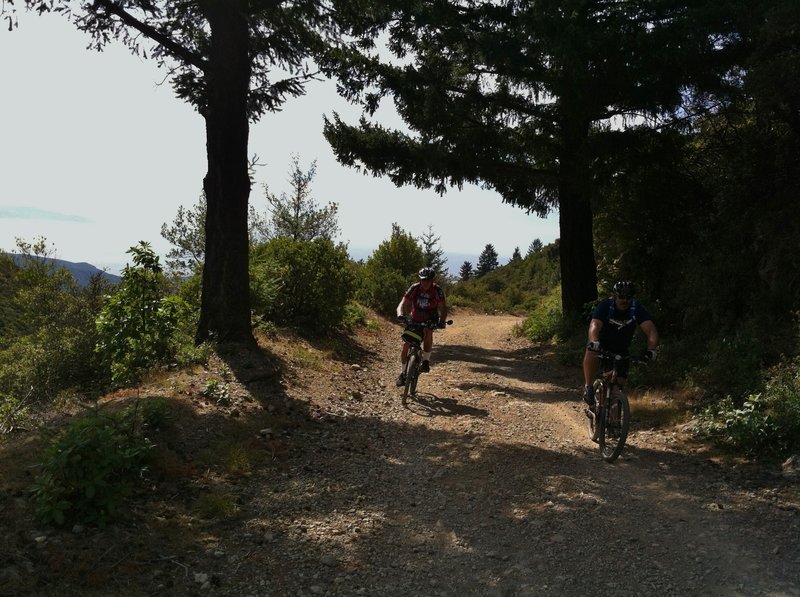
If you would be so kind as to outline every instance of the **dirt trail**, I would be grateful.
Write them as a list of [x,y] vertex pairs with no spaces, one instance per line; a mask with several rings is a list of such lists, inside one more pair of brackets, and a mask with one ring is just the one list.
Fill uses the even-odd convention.
[[[578,396],[579,370],[560,367],[547,352],[513,336],[514,317],[455,314],[455,325],[437,334],[431,373],[421,377],[418,396],[404,407],[393,382],[398,372],[399,328],[388,323],[361,338],[363,350],[345,361],[301,366],[296,347],[283,343],[270,347],[281,354],[285,373],[279,388],[255,382],[238,385],[233,395],[249,395],[263,412],[259,442],[267,442],[270,458],[241,477],[210,473],[175,489],[170,507],[156,496],[123,529],[82,532],[78,542],[67,533],[47,535],[39,552],[73,543],[109,545],[112,534],[122,546],[94,565],[95,574],[104,573],[96,594],[323,595],[475,595],[532,596],[549,595],[800,596],[800,514],[796,482],[768,472],[727,465],[683,441],[678,431],[643,428],[633,412],[633,430],[623,456],[615,464],[605,464],[588,438]],[[236,513],[206,521],[193,514],[197,500],[208,494],[235,496]],[[25,552],[31,567],[51,575],[39,585],[39,594],[72,594],[70,587],[95,590],[82,576],[83,584],[55,583],[45,560]],[[237,419],[257,416],[243,405]],[[195,437],[183,454],[208,438]]]

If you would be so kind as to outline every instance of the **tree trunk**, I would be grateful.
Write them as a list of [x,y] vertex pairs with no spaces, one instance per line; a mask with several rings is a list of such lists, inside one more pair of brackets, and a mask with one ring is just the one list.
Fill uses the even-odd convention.
[[251,71],[248,49],[249,31],[241,0],[208,0],[203,4],[211,31],[211,50],[207,76],[207,105],[203,114],[206,124],[208,171],[203,182],[207,202],[205,262],[203,270],[201,306],[196,341],[211,339],[222,342],[253,342],[250,321],[247,214],[250,185],[247,160],[249,129],[247,102]]
[[592,212],[590,200],[590,171],[586,153],[586,148],[590,126],[586,119],[583,123],[568,123],[564,126],[562,151],[559,175],[559,214],[562,311],[566,320],[577,320],[583,312],[585,304],[597,299],[597,281],[596,264],[593,247]]

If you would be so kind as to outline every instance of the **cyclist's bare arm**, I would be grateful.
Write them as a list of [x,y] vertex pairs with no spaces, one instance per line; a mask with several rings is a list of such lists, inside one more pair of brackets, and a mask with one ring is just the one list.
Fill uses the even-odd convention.
[[647,346],[648,350],[654,350],[657,348],[659,339],[658,333],[655,325],[652,320],[641,322],[640,327],[647,337]]
[[403,316],[405,313],[410,311],[411,302],[408,298],[404,296],[401,300],[397,307],[396,311],[397,317]]
[[598,342],[599,340],[600,332],[603,326],[603,321],[599,319],[592,319],[589,326],[588,333],[588,342]]

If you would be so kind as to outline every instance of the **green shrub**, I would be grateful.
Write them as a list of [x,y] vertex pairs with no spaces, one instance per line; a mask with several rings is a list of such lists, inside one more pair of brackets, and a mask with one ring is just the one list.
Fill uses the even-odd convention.
[[[761,353],[755,345],[754,339],[745,326],[730,336],[711,337],[700,354],[690,346],[686,349],[692,352],[694,365],[689,371],[687,381],[692,385],[703,388],[706,393],[722,398],[729,395],[735,404],[741,406],[746,395],[759,391],[763,383]],[[704,346],[697,342],[694,346]]]
[[530,340],[538,342],[547,342],[560,337],[563,328],[561,302],[561,288],[557,286],[541,299],[532,312],[526,319],[523,325],[524,333]]
[[251,306],[254,322],[257,323],[263,320],[270,320],[276,313],[279,295],[283,281],[289,273],[289,264],[280,264],[268,250],[256,247],[250,253],[250,260],[249,269]]
[[74,421],[47,446],[39,463],[41,470],[34,482],[32,498],[38,516],[43,523],[61,525],[69,521],[104,525],[117,515],[122,502],[129,494],[135,481],[143,474],[151,446],[148,440],[140,438],[136,432],[136,417],[127,412],[121,415],[111,416],[95,415]]
[[351,329],[367,325],[367,311],[357,303],[351,302],[346,305],[342,322],[345,326]]
[[699,416],[695,429],[696,433],[713,441],[719,445],[753,457],[783,457],[796,452],[800,447],[800,359],[787,361],[768,371],[768,379],[762,392],[748,395],[740,406],[729,396],[704,409]]
[[215,401],[218,405],[227,406],[231,404],[231,398],[228,384],[216,378],[211,378],[206,383],[203,391],[203,395]]
[[119,289],[110,297],[100,313],[96,324],[99,337],[96,349],[105,359],[110,369],[112,380],[117,383],[133,382],[140,371],[165,360],[171,352],[173,338],[182,315],[187,309],[186,304],[176,296],[163,297],[164,277],[157,257],[148,243],[143,242],[127,251],[133,255],[134,267],[126,266]]
[[201,303],[202,285],[202,267],[197,267],[195,272],[189,277],[185,279],[181,279],[173,275],[169,282],[169,286],[174,289],[174,293],[187,305],[192,312],[199,313]]
[[208,342],[203,342],[199,344],[195,344],[193,334],[180,335],[175,337],[174,346],[172,350],[175,363],[179,366],[187,366],[195,364],[206,364],[214,351],[214,347],[212,343]]
[[162,397],[151,397],[144,399],[140,399],[131,407],[124,410],[121,415],[122,423],[130,429],[137,430],[141,435],[151,431],[167,428],[172,424],[172,414],[166,399]]
[[518,258],[479,277],[475,277],[456,283],[448,294],[448,303],[453,306],[462,306],[489,313],[499,312],[522,313],[531,311],[559,284],[558,253],[558,242],[528,254],[524,259]]
[[356,299],[384,315],[388,316],[394,314],[397,306],[405,291],[417,278],[416,273],[425,265],[425,257],[423,251],[414,237],[402,230],[397,224],[393,224],[391,238],[381,243],[364,264]]
[[491,301],[492,299],[480,284],[478,279],[474,279],[469,281],[456,284],[447,296],[448,307],[459,307],[473,309],[477,311],[491,310]]
[[14,344],[0,352],[0,385],[9,393],[18,397],[32,394],[32,402],[40,403],[52,400],[62,391],[71,388],[88,395],[94,395],[109,379],[103,373],[100,361],[94,351],[95,333],[87,320],[88,329],[66,326],[48,325],[28,335],[18,338]]
[[368,268],[361,280],[362,284],[357,295],[360,300],[371,307],[377,312],[385,316],[393,315],[401,298],[412,282],[412,278],[396,270],[381,268]]
[[266,275],[253,283],[266,298],[258,305],[267,312],[255,313],[279,324],[294,326],[308,332],[323,334],[339,326],[343,319],[346,305],[352,299],[355,283],[353,272],[346,245],[336,245],[328,239],[318,238],[310,241],[298,240],[283,237],[271,240],[254,248],[255,261]]
[[49,257],[44,240],[32,245],[18,240],[19,252],[26,257],[17,266],[7,258],[0,260],[0,387],[17,400],[28,397],[31,407],[55,399],[62,391],[71,390],[78,394],[93,394],[108,381],[108,377],[103,375],[101,360],[93,353],[97,337],[94,322],[100,307],[100,296],[108,290],[108,284],[96,278],[85,288],[80,288],[66,269],[56,269]]

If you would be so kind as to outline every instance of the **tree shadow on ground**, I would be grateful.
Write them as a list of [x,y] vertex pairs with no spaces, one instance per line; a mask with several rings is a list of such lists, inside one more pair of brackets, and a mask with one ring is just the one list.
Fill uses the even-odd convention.
[[444,345],[435,348],[435,358],[438,364],[450,361],[472,364],[469,369],[477,375],[496,375],[526,383],[552,383],[553,377],[566,380],[570,379],[562,368],[557,367],[548,362],[544,357],[542,349],[530,348],[508,351],[499,349],[489,350],[472,346],[458,345]]
[[358,341],[346,332],[340,334],[324,336],[309,336],[306,339],[313,347],[330,355],[336,361],[347,363],[357,362],[370,363],[374,362],[378,358],[374,351],[358,342]]
[[488,416],[488,410],[477,408],[461,404],[454,398],[441,398],[432,393],[419,393],[405,398],[403,402],[406,409],[416,414],[428,417],[442,416],[447,417],[459,417],[463,416],[468,417],[483,418]]
[[[275,355],[233,351],[220,356],[253,401],[234,416],[234,409],[189,407],[187,400],[200,400],[197,390],[182,399],[180,428],[169,431],[183,461],[197,465],[173,473],[173,478],[137,496],[126,522],[103,529],[66,529],[41,540],[14,534],[25,546],[18,574],[29,584],[15,594],[84,595],[308,594],[423,595],[587,595],[597,591],[597,577],[586,573],[587,562],[613,572],[613,589],[630,594],[736,594],[742,585],[756,594],[795,594],[796,519],[788,515],[770,526],[769,550],[763,550],[765,525],[779,515],[754,501],[743,501],[732,509],[720,503],[720,490],[730,481],[723,472],[696,456],[638,448],[635,436],[618,463],[605,464],[587,437],[579,448],[563,448],[551,438],[487,439],[481,430],[489,413],[431,393],[419,393],[416,403],[429,412],[431,428],[398,406],[392,418],[373,415],[369,401],[355,403],[348,415],[321,414],[313,404],[289,396],[276,373],[280,365]],[[441,421],[461,423],[459,417],[477,426],[434,428]],[[18,548],[0,544],[0,555],[18,555]]]
[[[337,587],[337,578],[345,577],[347,591],[386,595],[430,594],[431,586],[447,595],[539,594],[536,589],[563,595],[584,595],[596,591],[595,578],[584,573],[587,560],[615,569],[614,583],[634,595],[652,592],[653,576],[642,571],[657,570],[674,594],[692,594],[692,578],[730,587],[749,576],[735,567],[754,557],[774,576],[762,576],[763,587],[779,588],[789,582],[792,556],[759,552],[752,544],[759,530],[746,525],[749,516],[741,511],[728,524],[744,524],[735,538],[715,523],[716,513],[697,509],[697,503],[715,499],[714,474],[705,478],[700,490],[689,479],[706,468],[692,466],[692,457],[640,449],[629,459],[614,465],[605,464],[587,441],[586,450],[568,452],[542,446],[507,442],[482,443],[480,434],[428,428],[418,424],[361,417],[332,420],[293,445],[286,463],[287,477],[269,477],[274,484],[269,495],[253,495],[249,501],[251,529],[269,538],[267,549],[256,549],[244,566],[269,577],[273,594],[291,594],[302,591],[310,574],[323,592]],[[659,520],[644,521],[618,506],[630,502],[649,504]],[[708,548],[701,562],[693,550],[669,548],[688,542]],[[617,567],[613,563],[632,558],[630,545],[635,545],[636,566]],[[716,553],[712,548],[716,543],[730,545],[731,553]],[[614,537],[598,551],[598,537]],[[662,566],[668,549],[669,568]],[[665,482],[660,466],[670,472]],[[447,585],[430,585],[444,578]],[[337,466],[326,465],[335,458]]]
[[499,399],[504,397],[527,402],[550,403],[572,403],[580,399],[579,391],[559,386],[549,386],[545,389],[529,390],[511,386],[501,383],[486,382],[480,383],[460,382],[455,386],[465,392],[490,393],[496,395]]
[[[543,348],[528,348],[511,351],[497,350],[485,350],[471,346],[457,345],[447,345],[437,348],[435,355],[437,366],[445,366],[448,361],[469,363],[473,376],[455,381],[455,386],[463,392],[496,393],[499,398],[503,396],[528,402],[556,403],[563,402],[572,402],[578,398],[580,381],[574,372],[548,362]],[[508,382],[509,380],[523,384],[536,384],[537,390],[524,389]]]

